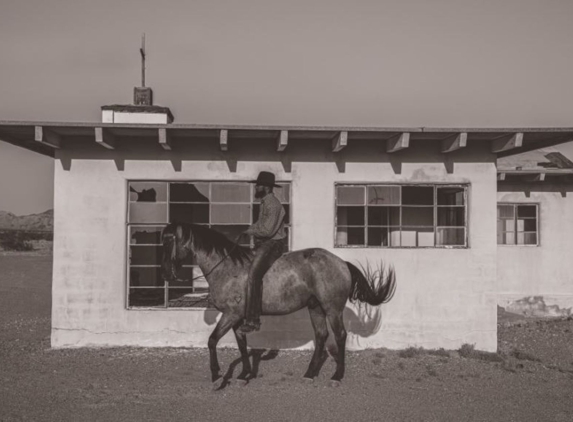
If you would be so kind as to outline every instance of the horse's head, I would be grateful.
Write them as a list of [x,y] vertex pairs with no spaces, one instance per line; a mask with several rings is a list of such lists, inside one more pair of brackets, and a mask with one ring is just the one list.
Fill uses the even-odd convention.
[[182,225],[177,223],[171,223],[165,227],[162,233],[163,254],[162,273],[164,279],[170,281],[177,280],[177,272],[181,269],[182,263],[192,251],[191,243],[191,233],[186,234]]

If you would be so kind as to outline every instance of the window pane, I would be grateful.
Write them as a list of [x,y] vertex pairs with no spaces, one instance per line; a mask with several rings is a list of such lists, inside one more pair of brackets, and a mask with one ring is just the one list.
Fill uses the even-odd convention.
[[164,298],[165,292],[164,288],[131,288],[129,294],[129,299],[128,303],[130,307],[163,307],[165,303]]
[[433,187],[403,186],[402,189],[402,205],[434,205],[434,198]]
[[161,234],[164,226],[151,226],[143,227],[131,226],[130,229],[130,244],[161,244]]
[[[253,223],[257,221],[258,221],[260,209],[260,204],[254,203],[252,206],[252,221]],[[290,205],[286,204],[283,204],[283,208],[285,209],[285,224],[290,224]]]
[[[220,233],[224,234],[229,240],[236,241],[239,235],[246,230],[250,226],[246,225],[214,225],[210,227]],[[249,237],[245,235],[241,239],[241,245],[249,245]]]
[[438,226],[465,226],[465,208],[461,207],[438,207]]
[[163,278],[161,274],[161,267],[130,267],[130,287],[139,286],[163,286],[164,282]]
[[234,223],[245,224],[250,224],[251,212],[250,204],[211,204],[211,224],[230,224]]
[[402,246],[411,247],[423,247],[434,246],[434,232],[433,227],[420,228],[418,227],[402,227],[402,234],[401,238],[402,242]]
[[537,230],[537,220],[535,219],[518,219],[518,231],[532,232],[536,232]]
[[419,226],[434,226],[434,207],[402,207],[402,225]]
[[512,205],[498,205],[498,217],[501,218],[513,218],[514,216],[514,211],[515,207]]
[[388,228],[384,227],[385,228],[368,228],[368,246],[390,246],[390,234]]
[[506,232],[505,234],[504,232],[505,242],[504,244],[509,245],[514,245],[515,243],[515,233],[513,232]]
[[364,227],[337,227],[337,231],[336,242],[337,245],[365,245],[365,232]]
[[132,245],[130,248],[130,265],[161,265],[163,254],[163,246],[147,246]]
[[156,203],[134,202],[129,204],[129,223],[167,223],[167,203]]
[[361,186],[337,186],[337,204],[346,205],[365,205],[365,188]]
[[373,206],[368,206],[368,225],[371,226],[375,225],[390,226],[398,226],[400,223],[400,208],[396,206],[389,207]]
[[515,229],[515,220],[511,219],[506,219],[508,220],[502,220],[504,221],[505,231],[509,231],[513,232]]
[[338,206],[337,209],[337,225],[365,225],[365,211],[364,207],[354,207]]
[[537,234],[535,233],[519,233],[518,231],[517,236],[517,244],[520,245],[536,245],[537,243]]
[[464,205],[464,188],[460,187],[437,187],[437,193],[438,205]]
[[170,202],[209,202],[209,183],[170,183]]
[[284,204],[286,203],[290,203],[290,184],[288,183],[278,183],[276,184],[283,187],[281,188],[274,188],[273,192],[279,201]]
[[518,217],[536,217],[536,206],[534,205],[518,205],[517,207],[517,211]]
[[212,195],[211,202],[220,202],[243,203],[251,203],[251,184],[247,183],[212,183],[211,189]]
[[131,202],[167,202],[167,182],[129,182],[129,197]]
[[368,186],[368,204],[385,204],[400,205],[400,186]]
[[180,222],[202,224],[209,224],[209,204],[170,204],[170,222]]
[[438,246],[465,246],[465,228],[437,228],[437,237],[436,241]]

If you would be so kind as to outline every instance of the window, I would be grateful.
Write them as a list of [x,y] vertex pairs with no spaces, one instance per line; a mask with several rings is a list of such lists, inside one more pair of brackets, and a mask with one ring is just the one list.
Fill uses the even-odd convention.
[[[233,240],[258,218],[260,200],[254,198],[254,184],[246,182],[181,182],[133,181],[129,184],[128,220],[127,225],[129,247],[128,308],[143,307],[170,308],[193,307],[207,307],[208,285],[192,257],[184,262],[178,278],[186,281],[168,282],[164,281],[161,275],[162,252],[161,233],[163,229],[169,222],[178,221],[206,225],[226,235],[229,239]],[[287,235],[290,230],[290,184],[276,183],[283,187],[273,191],[285,208]]]
[[501,245],[538,245],[538,204],[517,204],[499,203],[497,209],[497,243]]
[[336,185],[336,233],[335,246],[342,247],[467,247],[467,185],[343,185]]

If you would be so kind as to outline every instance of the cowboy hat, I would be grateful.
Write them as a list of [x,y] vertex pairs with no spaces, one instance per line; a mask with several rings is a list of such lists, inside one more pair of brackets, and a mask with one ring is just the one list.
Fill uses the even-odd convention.
[[251,182],[251,183],[255,183],[257,185],[280,188],[282,187],[276,184],[275,183],[275,177],[274,173],[265,171],[261,171],[258,176],[256,180]]

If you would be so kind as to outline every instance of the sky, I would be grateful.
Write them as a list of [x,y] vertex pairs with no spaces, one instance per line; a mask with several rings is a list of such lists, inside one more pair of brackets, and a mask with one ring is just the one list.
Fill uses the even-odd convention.
[[[133,87],[141,85],[139,49],[142,33],[146,32],[147,58],[147,85],[153,87],[155,104],[171,107],[176,123],[362,126],[497,127],[573,127],[573,53],[573,0],[241,0],[152,0],[2,0],[0,19],[0,120],[100,122],[102,104],[131,104]],[[0,141],[0,209],[21,215],[45,211],[53,206],[53,160]],[[562,150],[573,156],[573,146],[567,144]]]

